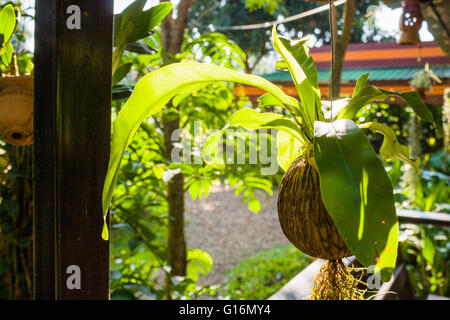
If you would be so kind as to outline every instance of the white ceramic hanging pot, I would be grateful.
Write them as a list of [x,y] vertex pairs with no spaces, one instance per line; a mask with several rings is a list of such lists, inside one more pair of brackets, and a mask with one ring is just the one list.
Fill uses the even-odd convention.
[[5,141],[14,145],[22,146],[31,145],[33,142],[33,76],[8,76],[0,78],[0,139]]

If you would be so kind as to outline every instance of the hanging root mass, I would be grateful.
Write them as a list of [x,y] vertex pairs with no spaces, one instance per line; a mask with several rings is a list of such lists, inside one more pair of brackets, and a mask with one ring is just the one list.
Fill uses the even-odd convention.
[[365,291],[358,288],[358,284],[364,284],[361,280],[363,273],[359,276],[356,277],[352,275],[351,271],[356,269],[349,268],[340,260],[328,260],[321,268],[315,279],[313,287],[311,290],[309,296],[305,299],[310,300],[363,300]]

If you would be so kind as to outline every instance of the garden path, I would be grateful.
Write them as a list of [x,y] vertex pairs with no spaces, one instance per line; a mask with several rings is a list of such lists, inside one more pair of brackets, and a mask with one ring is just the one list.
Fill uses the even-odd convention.
[[197,248],[208,252],[212,256],[214,263],[213,269],[207,277],[200,277],[200,284],[205,285],[220,284],[225,277],[226,271],[247,257],[255,254],[264,249],[271,248],[276,245],[288,243],[280,227],[277,214],[276,203],[277,193],[267,199],[259,196],[261,203],[261,210],[257,215],[249,211],[246,204],[242,203],[242,196],[236,196],[229,186],[212,186],[208,198],[191,200],[190,195],[186,193],[185,207],[186,217],[186,236],[187,246],[191,248]]

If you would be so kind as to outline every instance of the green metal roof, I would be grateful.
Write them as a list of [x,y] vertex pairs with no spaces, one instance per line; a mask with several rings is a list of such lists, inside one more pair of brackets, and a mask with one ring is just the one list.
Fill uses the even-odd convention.
[[[347,68],[342,71],[342,81],[356,81],[362,74],[369,73],[369,81],[405,80],[411,80],[416,72],[423,70],[422,66],[418,67],[397,67],[375,68]],[[273,73],[261,75],[266,79],[270,81],[293,81],[288,71],[277,71]],[[438,66],[430,66],[430,68],[440,79],[450,78],[450,65],[440,65]],[[329,69],[324,70],[318,70],[318,81],[329,81]]]

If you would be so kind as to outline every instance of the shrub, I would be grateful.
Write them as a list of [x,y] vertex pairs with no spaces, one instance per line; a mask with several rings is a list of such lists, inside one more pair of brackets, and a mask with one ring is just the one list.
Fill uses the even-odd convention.
[[289,245],[277,246],[271,249],[265,250],[240,262],[236,266],[229,270],[220,293],[221,298],[228,299],[237,299],[254,300],[265,299],[277,291],[298,273],[312,262],[312,258],[304,254],[294,247],[290,243]]

